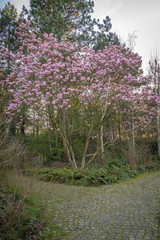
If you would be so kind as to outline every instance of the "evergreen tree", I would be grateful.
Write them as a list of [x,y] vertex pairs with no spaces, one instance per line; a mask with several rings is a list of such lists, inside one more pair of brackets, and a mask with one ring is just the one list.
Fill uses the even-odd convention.
[[5,8],[4,9],[0,9],[0,41],[1,47],[3,46],[7,48],[10,51],[15,52],[17,48],[17,37],[15,33],[15,31],[18,25],[18,14],[16,9],[15,9],[14,5],[10,4],[10,2],[8,2],[5,6]]
[[[11,72],[13,67],[13,62],[11,58],[11,53],[16,53],[19,47],[19,44],[18,37],[16,34],[16,28],[17,28],[19,24],[19,20],[18,13],[14,6],[9,1],[2,10],[1,8],[0,11],[0,80],[2,83],[5,79],[7,74]],[[11,99],[11,95],[9,94],[7,89],[3,87],[0,87],[0,112],[2,116],[5,111],[6,111],[6,107],[8,103]],[[9,133],[12,137],[13,136],[15,135],[15,129],[14,122],[11,122],[9,129]]]
[[30,18],[34,27],[35,31],[40,35],[44,33],[52,33],[57,37],[59,41],[68,41],[77,43],[78,47],[88,46],[93,48],[96,50],[103,49],[105,45],[111,45],[116,44],[121,45],[117,35],[114,33],[108,33],[111,28],[111,22],[108,16],[103,20],[103,24],[98,21],[100,20],[92,19],[91,15],[93,12],[94,2],[90,0],[89,1],[79,0],[30,0]]
[[1,54],[0,61],[1,62],[0,66],[0,70],[4,72],[9,72],[11,69],[11,63],[9,53],[12,52],[16,52],[18,48],[18,38],[16,34],[16,29],[18,25],[18,15],[17,11],[13,5],[9,2],[5,5],[4,9],[0,9],[0,47],[1,49],[6,48],[8,52],[8,54],[6,58],[4,60],[3,54]]
[[120,39],[119,39],[117,34],[112,32],[107,33],[103,32],[98,32],[95,40],[93,48],[95,51],[96,53],[98,50],[102,50],[106,47],[104,46],[111,47],[113,45],[119,45],[117,46],[121,45],[125,46],[125,44],[123,43],[121,43]]

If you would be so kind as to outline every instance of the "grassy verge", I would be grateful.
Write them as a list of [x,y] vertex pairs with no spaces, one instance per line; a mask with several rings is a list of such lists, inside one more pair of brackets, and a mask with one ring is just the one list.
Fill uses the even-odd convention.
[[[42,203],[40,197],[41,193],[37,194],[38,193],[34,194],[31,184],[27,185],[23,182],[22,178],[17,177],[16,173],[12,171],[12,176],[17,180],[8,181],[8,177],[10,173],[3,176],[5,180],[1,178],[0,191],[0,240],[25,240],[38,239],[42,240],[53,239],[62,239],[64,236],[63,229],[58,226],[55,221],[53,212],[50,216],[46,214],[46,207],[44,203]],[[17,185],[17,181],[20,182]],[[32,181],[32,186],[34,183]]]
[[[156,239],[160,239],[160,210],[157,215],[158,223],[158,238]],[[160,207],[160,204],[159,205]]]
[[113,167],[105,168],[90,168],[86,170],[82,170],[74,171],[70,169],[62,168],[64,169],[39,168],[34,168],[24,169],[23,172],[25,175],[38,177],[40,180],[53,182],[70,184],[71,185],[97,186],[107,184],[111,184],[130,179],[131,178],[138,176],[139,172],[131,169],[131,168],[125,166],[119,167],[111,166]]
[[22,239],[40,239],[41,231],[42,228],[44,223],[41,220],[41,215],[42,211],[35,206],[35,204],[34,199],[28,198],[25,195],[25,193],[19,192],[17,189],[7,185],[2,185],[0,188],[0,227],[1,225],[0,231],[1,239],[4,240],[13,239],[11,240]]

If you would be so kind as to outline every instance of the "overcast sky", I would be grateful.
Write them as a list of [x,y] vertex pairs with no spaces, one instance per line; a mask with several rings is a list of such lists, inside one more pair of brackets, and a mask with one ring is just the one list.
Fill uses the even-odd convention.
[[[101,20],[108,16],[111,18],[112,27],[111,31],[114,31],[121,37],[122,41],[127,41],[128,35],[130,33],[136,32],[137,38],[136,42],[135,51],[139,53],[143,60],[143,67],[144,71],[147,67],[147,64],[149,60],[151,55],[156,51],[160,52],[160,0],[94,0],[95,4],[94,11],[94,17]],[[20,12],[22,5],[24,5],[29,9],[29,0],[9,0],[17,9]],[[7,2],[7,0],[0,0],[0,8],[3,8]]]
[[156,51],[160,52],[160,0],[95,0],[95,11],[94,16],[103,19],[107,14],[111,18],[112,28],[111,30],[116,32],[122,39],[122,40],[126,41],[129,33],[136,32],[137,38],[136,42],[135,51],[139,53],[143,60],[143,68],[145,69],[152,54]]

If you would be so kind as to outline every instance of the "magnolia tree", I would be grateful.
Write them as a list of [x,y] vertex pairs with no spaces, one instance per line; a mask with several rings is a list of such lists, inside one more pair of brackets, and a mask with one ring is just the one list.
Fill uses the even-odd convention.
[[[17,129],[24,121],[24,108],[28,115],[28,120],[35,122],[43,122],[48,127],[59,135],[62,141],[66,155],[73,169],[77,170],[77,162],[72,143],[72,137],[75,133],[80,135],[85,132],[85,140],[83,154],[81,164],[82,169],[88,166],[96,158],[99,153],[103,154],[105,146],[109,143],[104,141],[104,123],[116,113],[123,115],[123,126],[128,129],[134,120],[137,127],[141,124],[145,127],[151,120],[155,109],[148,108],[148,102],[158,101],[151,88],[142,86],[146,85],[147,79],[143,78],[138,78],[140,71],[141,59],[138,55],[126,50],[125,48],[113,46],[97,53],[87,47],[82,49],[81,53],[75,53],[75,47],[68,42],[60,43],[51,35],[44,34],[42,39],[36,37],[33,33],[29,31],[29,24],[22,23],[17,30],[22,43],[20,50],[13,58],[15,65],[13,70],[2,85],[7,85],[9,94],[12,96],[6,112],[13,121],[18,115],[17,122]],[[98,145],[94,152],[88,152],[90,143],[94,138]]]

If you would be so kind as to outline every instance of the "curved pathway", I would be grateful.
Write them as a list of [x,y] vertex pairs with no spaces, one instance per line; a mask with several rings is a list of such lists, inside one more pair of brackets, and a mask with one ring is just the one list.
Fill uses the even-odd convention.
[[158,239],[157,234],[157,223],[156,216],[160,202],[160,172],[145,174],[133,180],[114,185],[99,187],[80,187],[55,184],[43,182],[41,186],[45,194],[46,191],[47,196],[43,199],[47,205],[48,214],[54,214],[57,224],[62,227],[67,235],[61,239],[86,240],[99,240],[103,239],[108,240],[116,239],[129,240],[150,240],[154,240]]

